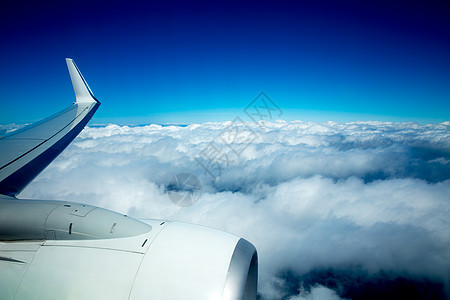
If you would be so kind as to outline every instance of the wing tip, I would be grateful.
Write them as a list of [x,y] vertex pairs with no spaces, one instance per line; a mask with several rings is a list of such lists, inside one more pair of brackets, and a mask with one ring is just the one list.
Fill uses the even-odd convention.
[[69,58],[65,58],[71,79],[75,94],[76,98],[76,103],[92,103],[99,102],[94,96],[89,86],[82,75],[80,71],[76,65],[73,59]]

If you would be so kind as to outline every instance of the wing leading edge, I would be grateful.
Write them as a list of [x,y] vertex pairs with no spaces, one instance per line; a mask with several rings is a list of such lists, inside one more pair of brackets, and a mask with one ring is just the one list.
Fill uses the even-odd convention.
[[11,196],[15,197],[19,193],[42,171],[57,157],[84,128],[100,105],[100,103],[93,95],[89,87],[72,59],[67,58],[66,61],[74,89],[76,98],[76,102],[66,109],[47,118],[24,128],[16,131],[0,139],[0,194]]

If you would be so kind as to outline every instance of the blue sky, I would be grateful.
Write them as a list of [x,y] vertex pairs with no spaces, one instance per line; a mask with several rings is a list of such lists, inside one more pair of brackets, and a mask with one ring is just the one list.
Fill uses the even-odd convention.
[[0,34],[2,41],[0,52],[0,124],[33,122],[63,108],[74,98],[64,58],[73,57],[97,97],[103,104],[93,119],[93,123],[145,124],[152,123],[186,123],[230,120],[243,115],[243,110],[261,91],[265,91],[283,110],[282,118],[289,120],[335,121],[379,120],[429,122],[442,122],[450,119],[450,5],[439,2],[417,3],[392,1],[327,1],[301,1],[129,1],[25,2],[0,4]]

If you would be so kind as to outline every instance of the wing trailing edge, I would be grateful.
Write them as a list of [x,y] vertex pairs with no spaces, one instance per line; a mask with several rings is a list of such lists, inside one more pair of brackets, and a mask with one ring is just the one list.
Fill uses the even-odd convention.
[[64,110],[38,122],[11,133],[0,139],[0,194],[11,196],[15,197],[67,147],[72,141],[84,128],[100,105],[99,101],[95,99],[87,84],[72,59],[66,59],[67,64],[74,89],[76,97],[76,102]]

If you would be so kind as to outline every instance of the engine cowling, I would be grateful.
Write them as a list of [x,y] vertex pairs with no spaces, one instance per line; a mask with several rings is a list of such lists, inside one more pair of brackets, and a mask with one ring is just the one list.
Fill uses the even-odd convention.
[[151,295],[150,299],[256,299],[257,275],[257,253],[253,245],[244,239],[233,236],[222,232],[199,226],[180,223],[170,223],[157,237],[148,250],[138,272],[130,299],[143,299],[145,295]]
[[155,220],[148,220],[144,222],[103,209],[78,203],[8,199],[0,199],[0,299],[27,299],[34,298],[57,299],[195,299],[256,299],[258,270],[257,253],[255,247],[244,239],[210,228],[184,223]]

